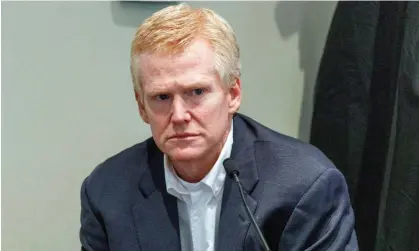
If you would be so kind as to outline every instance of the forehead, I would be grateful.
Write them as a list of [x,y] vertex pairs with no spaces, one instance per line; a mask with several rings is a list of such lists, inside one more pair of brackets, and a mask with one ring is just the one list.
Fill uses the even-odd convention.
[[141,82],[146,85],[155,82],[166,82],[169,80],[174,80],[178,78],[182,79],[183,78],[191,79],[190,81],[196,81],[190,78],[209,77],[215,75],[214,66],[214,58],[215,54],[213,48],[204,40],[196,40],[181,53],[173,55],[145,54],[140,55],[139,62],[140,60],[139,71],[140,69]]

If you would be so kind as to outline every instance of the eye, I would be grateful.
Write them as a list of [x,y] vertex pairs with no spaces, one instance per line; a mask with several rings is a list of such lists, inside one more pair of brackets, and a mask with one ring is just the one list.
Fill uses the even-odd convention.
[[156,96],[157,101],[158,100],[162,100],[161,101],[169,99],[169,95],[165,94],[160,94]]
[[200,88],[196,89],[195,89],[192,91],[194,95],[202,95],[204,93],[204,89]]

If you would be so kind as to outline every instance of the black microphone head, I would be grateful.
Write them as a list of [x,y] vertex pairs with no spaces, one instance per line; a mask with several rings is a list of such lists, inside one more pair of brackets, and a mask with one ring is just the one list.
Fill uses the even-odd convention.
[[239,175],[239,172],[236,163],[233,159],[229,158],[227,158],[227,159],[223,161],[223,164],[226,172],[228,176],[233,177],[234,174]]

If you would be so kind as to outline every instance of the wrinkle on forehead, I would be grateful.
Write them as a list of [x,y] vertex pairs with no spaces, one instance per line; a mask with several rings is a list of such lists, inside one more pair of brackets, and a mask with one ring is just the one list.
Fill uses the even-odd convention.
[[151,53],[145,53],[140,56],[140,63],[139,67],[141,72],[141,78],[143,83],[164,82],[173,78],[185,78],[189,80],[187,82],[193,82],[198,80],[192,78],[199,78],[199,75],[204,76],[211,76],[215,73],[214,62],[214,58],[215,54],[211,46],[207,42],[198,40],[189,47],[186,48],[184,52],[178,54],[166,55]]
[[148,66],[152,65],[154,66],[175,65],[180,68],[183,66],[190,67],[197,63],[202,62],[205,64],[211,64],[211,66],[214,66],[215,60],[215,53],[213,48],[210,43],[203,39],[197,39],[187,47],[185,49],[182,53],[170,54],[148,53],[146,52],[139,55],[140,62],[147,62],[145,63],[140,63],[140,65],[137,64],[137,67],[141,67],[141,70],[144,70],[144,66]]

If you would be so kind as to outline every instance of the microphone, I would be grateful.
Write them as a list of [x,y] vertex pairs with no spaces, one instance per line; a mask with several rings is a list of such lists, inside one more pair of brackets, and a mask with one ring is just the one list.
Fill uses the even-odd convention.
[[223,164],[227,174],[230,177],[235,181],[239,189],[243,204],[244,204],[247,214],[251,221],[251,223],[256,230],[259,238],[260,243],[265,251],[271,251],[264,237],[253,216],[246,202],[244,194],[241,183],[238,176],[239,176],[239,172],[236,164],[234,160],[230,158],[224,160]]

